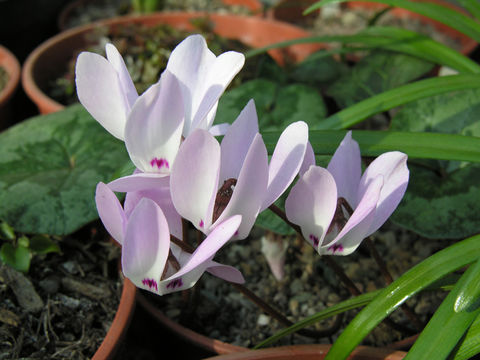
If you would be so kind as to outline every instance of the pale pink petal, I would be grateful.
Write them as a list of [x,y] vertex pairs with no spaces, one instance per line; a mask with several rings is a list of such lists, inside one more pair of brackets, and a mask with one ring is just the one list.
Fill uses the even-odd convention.
[[318,166],[311,166],[307,172],[300,178],[290,191],[285,203],[285,209],[288,220],[300,226],[304,237],[316,250],[322,242],[333,218],[336,209],[337,201],[337,192],[335,182],[333,176],[325,169]]
[[260,134],[257,134],[254,139],[248,152],[238,178],[231,198],[227,206],[214,224],[213,227],[222,222],[229,217],[238,214],[242,214],[242,223],[234,239],[245,239],[249,234],[254,224],[266,192],[268,180],[268,154],[264,143]]
[[123,141],[126,121],[130,110],[130,106],[124,94],[122,84],[117,73],[111,63],[100,55],[88,52],[83,52],[77,57],[76,68],[76,87],[79,100],[89,113],[108,131],[114,136]]
[[108,185],[113,191],[120,192],[126,192],[146,190],[158,187],[162,187],[169,186],[169,179],[168,174],[148,173],[134,173],[134,174],[122,177],[112,181]]
[[355,208],[359,200],[357,197],[358,185],[360,181],[361,173],[361,155],[358,143],[352,139],[351,131],[349,131],[344,138],[335,152],[327,168],[334,178],[337,186],[338,196],[345,198],[352,208]]
[[245,283],[245,280],[241,272],[237,269],[231,266],[221,264],[211,261],[207,267],[206,271],[215,276],[229,282],[241,284]]
[[353,252],[360,244],[363,239],[368,235],[368,231],[375,217],[375,210],[384,182],[383,177],[380,175],[371,181],[368,187],[362,197],[357,207],[343,228],[333,241],[326,244],[323,244],[319,250],[320,254],[347,255]]
[[250,100],[230,127],[223,139],[221,145],[222,154],[221,159],[220,182],[231,178],[238,178],[241,169],[253,140],[259,131],[258,124],[258,120],[254,101]]
[[362,196],[371,181],[379,175],[383,175],[384,183],[377,206],[375,218],[368,233],[371,234],[380,228],[390,216],[399,204],[405,193],[409,179],[409,171],[407,167],[407,155],[403,153],[395,151],[382,154],[371,163],[366,170],[361,179],[359,187],[359,195]]
[[209,129],[209,131],[213,136],[224,136],[228,130],[230,126],[230,124],[228,123],[224,123],[220,124],[214,125]]
[[267,208],[276,201],[289,186],[297,175],[303,162],[308,141],[308,126],[304,121],[299,121],[291,124],[283,131],[274,150],[269,166],[269,172],[267,192],[266,197],[262,205],[261,211]]
[[299,171],[299,175],[302,176],[312,165],[316,165],[316,161],[314,151],[312,146],[310,142],[308,142],[303,162]]
[[220,248],[232,237],[239,227],[241,220],[241,216],[237,215],[226,220],[217,226],[197,248],[188,261],[177,273],[162,281],[162,289],[164,293],[186,289],[192,287],[200,277],[211,264],[212,259]]
[[200,101],[197,106],[195,99],[193,105],[195,111],[192,123],[192,128],[201,128],[206,129],[210,128],[213,122],[215,114],[215,108],[217,107],[219,99],[236,74],[240,71],[244,64],[245,58],[243,54],[233,51],[229,51],[218,56],[213,63],[207,65],[208,69],[205,73],[200,75],[205,75],[197,88]]
[[217,191],[218,177],[220,162],[220,146],[215,138],[205,130],[198,129],[185,139],[179,151],[170,176],[170,185],[173,204],[181,216],[191,221],[196,228],[204,232],[209,228],[212,222],[213,207]]
[[118,51],[114,45],[110,43],[106,45],[106,55],[107,59],[112,65],[118,75],[123,92],[125,96],[130,109],[134,106],[133,105],[138,97],[138,94],[129,73],[124,61],[121,55]]
[[182,99],[178,82],[174,75],[165,70],[158,84],[153,85],[144,93],[137,100],[128,118],[125,129],[125,144],[132,161],[138,169],[144,172],[169,173],[180,144],[184,118],[184,111]]
[[150,199],[145,198],[140,201],[128,220],[124,242],[122,248],[122,268],[124,275],[132,281],[137,287],[157,293],[159,292],[159,282],[163,272],[168,256],[170,248],[170,235],[167,222],[159,206]]
[[211,126],[216,110],[218,99],[233,78],[238,72],[244,64],[244,58],[243,54],[232,52],[228,52],[221,55],[217,58],[208,48],[205,39],[200,35],[191,35],[179,44],[172,52],[167,65],[167,69],[177,76],[180,81],[185,107],[186,117],[183,134],[186,138],[195,128],[207,129]]
[[127,218],[121,205],[118,199],[108,186],[101,182],[97,184],[95,198],[98,213],[101,220],[109,234],[118,242],[122,245],[124,237],[127,220]]
[[179,239],[182,239],[182,221],[181,217],[177,212],[173,205],[171,198],[169,185],[165,187],[159,187],[147,190],[128,192],[126,195],[124,205],[125,213],[128,217],[142,198],[149,198],[159,205],[166,218],[170,232],[174,236]]

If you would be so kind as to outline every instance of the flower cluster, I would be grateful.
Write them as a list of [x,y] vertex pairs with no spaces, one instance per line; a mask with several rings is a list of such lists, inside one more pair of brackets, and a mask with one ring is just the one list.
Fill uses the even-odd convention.
[[[244,64],[244,55],[231,51],[215,57],[200,34],[188,37],[173,50],[166,68],[158,81],[142,94],[138,95],[121,56],[112,44],[106,45],[106,57],[86,52],[79,55],[76,67],[76,82],[79,99],[92,116],[111,134],[124,142],[131,160],[136,168],[133,174],[110,182],[98,184],[95,198],[99,215],[106,229],[122,246],[122,272],[137,286],[160,295],[192,287],[205,271],[228,281],[239,283],[245,282],[242,275],[236,268],[213,261],[216,252],[229,241],[247,238],[259,214],[271,206],[300,175],[287,197],[285,210],[288,220],[299,227],[304,237],[321,254],[345,255],[355,250],[364,238],[378,229],[396,208],[406,190],[409,174],[406,165],[406,155],[398,152],[387,153],[374,160],[362,175],[360,151],[349,131],[326,169],[315,165],[315,156],[308,139],[308,126],[301,121],[290,124],[282,133],[270,158],[259,130],[254,100],[250,100],[232,124],[213,125],[219,98]],[[182,220],[187,220],[206,237],[195,250],[183,241]],[[126,192],[123,207],[114,192]],[[220,144],[216,135],[224,135]],[[271,255],[282,252],[266,251]],[[277,259],[269,259],[273,265]]]

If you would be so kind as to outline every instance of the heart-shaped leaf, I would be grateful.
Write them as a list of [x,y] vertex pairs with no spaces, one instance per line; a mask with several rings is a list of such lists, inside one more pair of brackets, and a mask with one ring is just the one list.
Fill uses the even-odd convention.
[[20,232],[64,235],[72,232],[98,217],[94,200],[95,185],[100,181],[109,182],[117,169],[121,168],[129,159],[123,143],[106,132],[79,104],[56,113],[35,117],[19,124],[0,134],[0,217]]
[[[423,166],[411,166],[411,180],[404,199],[392,217],[395,222],[430,238],[460,238],[479,232],[480,214],[477,209],[480,196],[480,165],[455,161],[430,161],[422,162]],[[417,132],[424,131],[480,136],[480,123],[477,116],[480,111],[480,90],[464,90],[420,100],[405,106],[394,118],[392,124],[392,130]]]

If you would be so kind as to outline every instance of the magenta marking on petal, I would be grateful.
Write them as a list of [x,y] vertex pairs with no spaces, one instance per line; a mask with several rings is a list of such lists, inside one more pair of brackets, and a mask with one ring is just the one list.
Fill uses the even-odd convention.
[[330,252],[331,250],[334,255],[337,252],[343,252],[344,249],[342,245],[340,244],[335,244],[331,246],[328,249]]
[[151,289],[155,289],[153,290],[158,291],[158,287],[157,283],[154,279],[150,279],[146,278],[142,280],[142,284],[149,287]]
[[312,234],[310,234],[309,237],[310,239],[313,243],[316,248],[319,244],[319,238],[315,236]]
[[169,169],[169,163],[166,159],[162,158],[158,159],[159,158],[155,157],[150,161],[150,165],[153,167],[158,167],[156,168],[160,169],[163,167]]
[[204,221],[201,219],[199,223],[199,225],[202,229],[204,226]]
[[240,233],[237,231],[239,230],[235,231],[234,236],[236,236]]
[[183,282],[181,278],[180,278],[173,280],[166,285],[167,290],[169,288],[173,289],[178,288],[183,286]]

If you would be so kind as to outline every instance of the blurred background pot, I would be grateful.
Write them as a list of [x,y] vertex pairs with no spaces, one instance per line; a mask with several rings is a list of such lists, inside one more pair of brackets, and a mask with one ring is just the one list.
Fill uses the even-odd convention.
[[10,101],[18,86],[20,79],[20,65],[16,57],[6,48],[0,45],[0,117],[0,129],[6,127],[11,112]]

